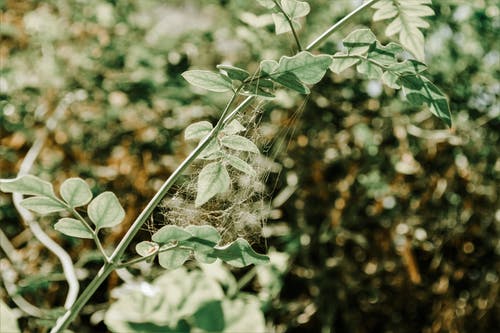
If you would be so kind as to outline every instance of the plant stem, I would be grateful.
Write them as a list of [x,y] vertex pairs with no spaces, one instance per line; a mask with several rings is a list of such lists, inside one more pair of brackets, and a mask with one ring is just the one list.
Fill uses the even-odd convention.
[[[116,248],[107,262],[103,266],[98,274],[82,293],[73,305],[57,322],[50,332],[53,333],[59,333],[66,329],[97,289],[104,281],[110,273],[120,265],[119,260],[132,240],[141,228],[144,223],[177,180],[187,168],[217,135],[223,126],[230,120],[229,116],[237,114],[233,111],[228,117],[225,117],[238,94],[238,89],[233,95],[224,110],[220,119],[212,130],[188,156],[170,176],[136,219]],[[243,102],[234,110],[241,110]]]
[[92,228],[82,216],[78,212],[75,208],[71,207],[69,207],[72,214],[79,219],[88,231],[91,232],[94,241],[98,249],[101,253],[107,262],[109,262],[109,258],[99,239],[96,231],[92,229]]
[[[238,113],[249,105],[255,98],[255,96],[250,96],[243,100],[233,111],[229,113],[230,108],[242,87],[241,85],[234,93],[230,100],[227,104],[219,120],[216,125],[212,130],[186,158],[165,182],[159,190],[139,215],[120,242],[107,262],[103,266],[97,275],[82,293],[73,305],[63,316],[59,318],[56,324],[49,333],[60,333],[65,330],[78,314],[90,298],[113,270],[120,266],[119,259],[123,254],[130,243],[147,219],[153,212],[156,207],[182,174],[217,135],[223,127],[233,119]],[[359,7],[323,33],[308,46],[306,50],[314,48],[335,31],[361,11],[379,0],[371,0]],[[297,45],[301,48],[297,37],[296,39]]]
[[285,17],[290,27],[297,46],[299,52],[302,51],[302,47],[296,31],[293,25],[293,23],[291,19],[288,15],[283,9],[280,4],[277,0],[273,0],[273,1],[279,10]]
[[366,2],[357,8],[337,22],[325,31],[308,45],[305,50],[308,51],[314,48],[320,44],[332,34],[342,27],[354,17],[361,12],[366,8],[371,6],[380,0],[371,0]]

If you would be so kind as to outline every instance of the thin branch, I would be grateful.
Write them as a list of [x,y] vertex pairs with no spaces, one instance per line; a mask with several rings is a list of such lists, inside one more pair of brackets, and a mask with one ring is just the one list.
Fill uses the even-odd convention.
[[288,15],[283,9],[280,4],[277,0],[273,0],[273,1],[279,10],[285,17],[290,27],[297,46],[299,52],[303,50],[297,33],[294,27],[292,20]]
[[338,30],[342,27],[354,17],[365,9],[371,6],[380,0],[371,0],[366,2],[351,12],[329,28],[325,31],[308,45],[305,50],[308,51],[316,47],[329,37],[332,34]]

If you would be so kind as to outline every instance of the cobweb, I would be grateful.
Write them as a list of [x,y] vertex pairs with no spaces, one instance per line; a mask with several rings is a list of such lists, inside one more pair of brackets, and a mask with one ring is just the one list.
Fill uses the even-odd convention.
[[[176,184],[160,205],[154,216],[148,223],[147,228],[151,233],[165,225],[174,225],[182,227],[189,225],[211,225],[219,231],[222,237],[222,244],[232,241],[238,237],[242,237],[253,243],[260,239],[262,229],[269,215],[270,210],[271,194],[278,184],[278,179],[282,168],[279,163],[274,162],[277,155],[289,146],[290,140],[289,136],[295,131],[297,119],[303,110],[303,105],[289,117],[283,126],[277,125],[278,129],[271,135],[261,126],[265,102],[260,102],[235,118],[247,129],[241,135],[253,141],[261,149],[261,154],[257,155],[251,153],[231,151],[231,153],[250,164],[256,172],[254,176],[247,175],[227,165],[231,181],[230,189],[226,193],[218,194],[199,208],[194,205],[197,188],[197,176],[207,161],[199,159],[194,162],[181,181]],[[269,184],[270,178],[274,179],[274,184]]]

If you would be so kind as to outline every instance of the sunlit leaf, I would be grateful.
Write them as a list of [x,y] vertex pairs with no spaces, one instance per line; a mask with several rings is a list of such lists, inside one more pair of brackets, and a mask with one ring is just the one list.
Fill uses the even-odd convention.
[[256,253],[245,239],[239,238],[233,242],[227,245],[220,247],[215,247],[214,255],[231,265],[237,267],[243,267],[247,266],[251,264],[259,264],[266,263],[270,260],[267,256],[260,254]]
[[256,173],[254,169],[247,163],[241,159],[235,156],[231,155],[226,155],[225,158],[230,165],[240,171],[251,176],[255,176]]
[[235,119],[233,120],[223,128],[221,132],[225,134],[230,135],[236,134],[245,130],[247,129],[237,120]]
[[173,225],[166,225],[161,228],[153,234],[152,239],[155,242],[164,244],[175,241],[180,241],[185,240],[193,236],[192,234],[177,226]]
[[159,264],[163,267],[167,269],[175,269],[183,265],[186,260],[188,260],[191,254],[191,250],[179,248],[175,248],[164,252],[160,252],[158,255]]
[[336,53],[333,58],[331,64],[329,67],[333,72],[338,74],[348,68],[356,64],[360,61],[358,58],[353,57],[343,58],[344,57],[335,58],[335,56],[342,56],[344,55],[340,53]]
[[206,121],[201,121],[189,125],[185,130],[184,134],[184,138],[187,140],[199,140],[203,138],[208,135],[213,128],[213,126],[210,122]]
[[314,84],[320,81],[323,77],[332,61],[331,57],[327,55],[314,55],[307,51],[303,51],[292,57],[283,56],[280,60],[278,69],[272,73],[271,77],[278,76],[285,73],[292,73],[302,82],[306,84]]
[[52,184],[37,177],[32,175],[26,175],[19,178],[14,179],[10,180],[4,180],[0,181],[0,190],[10,193],[15,192],[20,193],[24,195],[32,195],[45,196],[55,198],[55,195],[53,189]]
[[204,89],[215,92],[226,92],[232,90],[232,84],[230,80],[219,74],[208,71],[200,70],[191,70],[183,73],[182,76],[191,84]]
[[229,189],[230,183],[230,178],[228,173],[225,167],[219,162],[212,162],[214,163],[207,164],[201,171],[198,177],[197,191],[197,195],[195,201],[195,206],[198,207],[205,203],[214,196],[219,193],[225,192]]
[[43,215],[52,213],[64,211],[68,208],[64,204],[52,198],[48,197],[35,196],[22,200],[20,204],[25,208],[32,211]]
[[88,206],[88,215],[90,219],[95,225],[97,229],[104,228],[112,227],[117,225],[121,223],[125,216],[125,212],[117,198],[115,194],[111,192],[107,191],[102,193],[92,200]]
[[93,235],[82,223],[82,222],[76,219],[70,218],[62,218],[54,225],[54,229],[68,236],[79,238],[92,239]]
[[237,135],[225,135],[227,136],[223,136],[220,140],[221,145],[235,150],[252,152],[253,153],[259,153],[259,150],[257,146],[250,140],[244,137]]
[[150,255],[155,252],[159,249],[159,245],[156,243],[148,241],[142,241],[137,244],[135,248],[136,251],[140,256],[145,257]]
[[87,204],[91,201],[92,197],[92,193],[87,183],[83,179],[79,178],[69,178],[63,182],[60,188],[60,193],[63,199],[72,207],[77,207],[82,206]]

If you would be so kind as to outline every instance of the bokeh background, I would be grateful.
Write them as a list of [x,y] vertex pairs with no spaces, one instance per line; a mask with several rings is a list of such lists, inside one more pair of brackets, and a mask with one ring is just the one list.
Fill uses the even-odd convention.
[[[454,124],[450,131],[426,110],[409,107],[394,91],[349,70],[340,75],[328,74],[307,98],[284,91],[260,109],[261,139],[280,171],[270,173],[268,184],[269,216],[260,235],[253,238],[255,249],[272,252],[277,264],[265,272],[249,268],[231,271],[235,279],[247,278],[240,291],[258,296],[268,332],[387,332],[402,333],[467,332],[488,333],[500,330],[499,280],[500,270],[499,140],[500,130],[500,8],[495,1],[434,0],[435,17],[428,18],[431,26],[426,32],[426,50],[430,77],[449,97]],[[56,184],[73,175],[86,179],[95,194],[108,189],[116,193],[128,214],[122,226],[104,235],[104,243],[112,247],[162,183],[193,147],[182,139],[183,128],[198,120],[216,120],[229,96],[195,91],[179,75],[189,69],[211,69],[224,62],[254,71],[261,59],[275,59],[295,52],[291,35],[276,35],[265,9],[252,1],[66,0],[30,1],[2,0],[0,38],[0,178],[14,177],[25,154],[36,139],[46,131],[46,121],[57,110],[63,110],[58,126],[51,132],[31,172]],[[58,261],[38,243],[20,221],[9,196],[0,193],[0,227],[22,257],[16,291],[40,309],[57,309],[62,305],[66,290]],[[314,0],[300,37],[304,44],[358,5],[360,1]],[[49,234],[66,248],[78,266],[84,286],[99,268],[99,262],[91,242],[67,238],[50,229],[55,217],[40,219]],[[74,327],[77,332],[106,332],[109,328],[94,314],[106,312],[112,291],[123,282],[114,274],[90,303]],[[342,38],[355,28],[370,26],[384,43],[384,22],[372,23],[370,10],[323,43],[321,51],[332,54],[339,49]],[[18,321],[23,332],[43,332],[51,320],[24,316]],[[158,268],[133,272],[147,280],[161,274]],[[0,289],[1,298],[11,307],[16,307],[4,289]],[[151,231],[145,230],[138,239],[148,238]]]

